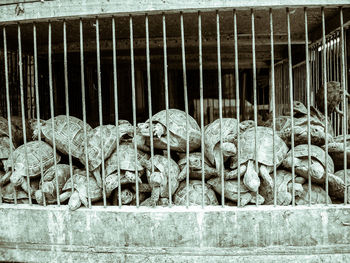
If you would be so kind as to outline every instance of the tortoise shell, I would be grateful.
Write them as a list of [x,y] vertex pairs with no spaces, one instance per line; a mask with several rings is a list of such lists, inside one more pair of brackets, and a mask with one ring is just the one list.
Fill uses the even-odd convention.
[[[200,152],[194,152],[189,154],[189,177],[192,179],[196,179],[200,180],[202,177],[202,156]],[[204,157],[204,170],[206,179],[208,179],[217,174],[217,170],[213,167],[212,166],[206,157]],[[185,169],[187,164],[187,159],[185,154],[184,157],[178,161],[178,164],[181,170]]]
[[[40,158],[42,158],[43,171],[45,171],[54,164],[54,155],[53,148],[47,143],[43,141],[31,141],[26,144],[27,148],[28,167],[28,172],[29,176],[35,176],[41,174],[41,165]],[[13,152],[14,174],[17,172],[22,172],[24,177],[25,173],[22,169],[26,166],[26,161],[25,146],[24,144],[19,147]],[[56,163],[60,162],[61,156],[56,153]]]
[[14,151],[14,147],[9,138],[10,137],[0,137],[0,159],[8,159],[11,153],[11,148],[12,146],[12,151]]
[[[138,171],[142,171],[144,169],[143,168],[142,164],[144,160],[148,160],[149,159],[149,155],[139,150],[137,150],[137,163],[135,166],[135,152],[133,144],[127,143],[123,143],[119,145],[119,161],[120,169],[123,170],[132,171],[136,171],[136,166]],[[105,163],[106,175],[112,174],[113,172],[117,171],[118,167],[118,158],[117,149],[114,150],[114,151],[106,161]]]
[[[189,183],[189,189],[188,187],[189,197],[189,204],[192,205],[202,205],[202,193],[203,189],[202,186],[202,182],[198,180],[191,180]],[[187,193],[186,182],[184,181],[180,183],[179,187],[175,193],[174,196],[174,204],[177,205],[186,205],[187,203]],[[214,192],[209,185],[205,184],[204,185],[204,205],[218,205],[219,203]]]
[[[16,194],[17,201],[21,199],[28,199],[28,193],[21,189],[16,189],[14,185],[10,183],[9,183],[4,186],[1,187],[1,191],[3,200],[6,202],[12,203],[14,202],[15,194]],[[23,202],[18,202],[21,203]]]
[[[340,84],[340,82],[334,81],[331,81],[327,82],[327,107],[328,115],[331,115],[334,111],[337,106],[342,102],[343,90]],[[324,103],[324,87],[322,84],[321,88],[318,89],[316,93],[316,104],[319,109],[323,114],[325,112]]]
[[[73,157],[79,158],[84,155],[84,122],[76,117],[70,116],[69,117],[67,122],[67,115],[59,115],[54,117],[55,131],[55,141],[57,150],[58,150],[64,154],[68,155],[69,151],[69,140],[70,144],[71,153]],[[52,119],[43,122],[41,126],[41,131],[46,141],[52,145],[53,143],[52,123]],[[86,130],[88,134],[92,129],[90,125],[86,123]],[[34,132],[37,134],[38,131]]]
[[[273,166],[273,130],[267,127],[257,126],[257,161],[267,166]],[[244,132],[241,136],[240,149],[240,162],[241,164],[245,163],[250,160],[255,160],[255,128],[250,128]],[[284,141],[275,133],[275,158],[276,168],[280,165],[288,152],[288,148]],[[235,166],[237,166],[237,162],[234,162]]]
[[[180,172],[180,170],[177,164],[174,160],[170,159],[170,175],[168,172],[168,160],[166,157],[159,155],[155,155],[153,161],[155,169],[156,172],[157,170],[163,174],[164,179],[160,187],[160,197],[169,197],[169,183],[168,181],[170,177],[171,183],[171,190],[172,194],[174,194],[179,185],[178,176]],[[151,182],[151,170],[150,172],[148,168],[147,172],[147,176],[148,182]]]
[[70,176],[70,166],[66,164],[57,164],[55,170],[55,166],[51,166],[44,174],[42,179],[42,183],[41,187],[43,192],[46,194],[46,193],[50,193],[52,196],[56,196],[56,179],[55,172],[57,168],[57,178],[58,188],[59,194]]
[[[166,119],[167,111],[163,110],[155,114],[152,118],[152,123],[160,122],[164,126],[170,131],[169,135],[170,139],[170,149],[175,151],[186,152],[186,143],[187,139],[186,130],[186,117],[188,117],[188,121],[189,125],[188,129],[189,137],[189,145],[190,151],[196,150],[200,147],[201,139],[201,134],[199,126],[194,118],[187,114],[183,111],[176,109],[168,109],[169,123],[169,127],[167,127]],[[154,147],[160,149],[167,149],[167,137],[165,133],[161,138],[154,137]],[[147,120],[145,124],[148,128],[150,120]],[[147,133],[142,133],[146,136],[148,136]]]
[[[217,144],[220,143],[220,119],[218,119],[213,122],[209,124],[205,130],[204,135],[205,133],[205,155],[208,159],[212,165],[215,165],[215,158],[214,149]],[[222,142],[234,142],[237,132],[237,127],[238,123],[236,119],[232,118],[222,118],[222,127],[221,131],[222,135]]]
[[[328,204],[331,204],[332,202],[329,196],[330,195],[327,195],[326,191],[319,186],[312,184],[311,187],[311,203],[312,205],[317,204],[325,204],[328,199]],[[297,205],[305,205],[309,204],[309,200],[310,196],[308,184],[307,183],[303,185],[303,190],[304,188],[303,194],[300,196],[295,198],[295,201]]]
[[[338,135],[340,136],[335,137],[333,142],[329,143],[328,146],[328,152],[329,154],[332,158],[334,162],[335,168],[335,170],[339,170],[344,169],[344,142],[343,144],[344,139],[343,135]],[[346,135],[346,141],[345,152],[347,160],[347,166],[350,167],[350,135]],[[325,149],[325,146],[322,146],[323,149]]]

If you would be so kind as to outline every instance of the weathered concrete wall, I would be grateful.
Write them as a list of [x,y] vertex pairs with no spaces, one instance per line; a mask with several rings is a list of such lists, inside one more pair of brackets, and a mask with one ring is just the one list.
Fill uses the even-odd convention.
[[73,212],[69,211],[66,206],[45,208],[39,206],[17,205],[0,205],[0,260],[29,261],[62,261],[84,261],[109,260],[124,262],[242,262],[249,259],[258,262],[317,262],[321,260],[336,262],[350,262],[350,206],[275,207],[269,206],[239,208],[227,207],[193,208],[187,209],[183,207],[165,208],[140,208],[130,207],[119,209],[115,207],[104,208],[95,206],[92,210],[82,208]]

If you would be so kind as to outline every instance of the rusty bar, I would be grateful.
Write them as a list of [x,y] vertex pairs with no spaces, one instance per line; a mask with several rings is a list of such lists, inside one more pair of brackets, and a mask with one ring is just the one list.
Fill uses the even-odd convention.
[[[328,119],[327,98],[327,81],[326,54],[326,50],[325,29],[325,20],[324,7],[321,8],[322,24],[322,34],[323,54],[323,77],[324,93],[324,97],[325,113],[324,111],[325,119],[325,133],[326,137],[325,144],[325,160],[326,160],[325,164],[326,184],[325,184],[327,196],[329,192],[328,183],[328,164],[327,160],[328,152]],[[328,205],[328,199],[326,199],[326,205]]]
[[348,114],[347,109],[348,102],[346,94],[348,93],[346,83],[346,77],[345,56],[345,48],[344,29],[343,12],[343,8],[341,7],[339,12],[340,14],[340,31],[341,53],[341,81],[343,89],[343,115],[344,113],[343,120],[343,136],[344,158],[344,183],[346,187],[345,186],[344,195],[344,205],[348,204],[347,203],[348,194],[347,187],[348,183],[347,176],[347,153],[346,149],[347,143],[346,145],[347,129],[347,112]]
[[52,70],[52,35],[51,22],[49,22],[48,27],[48,62],[49,78],[49,82],[50,102],[50,106],[52,134],[52,142],[54,159],[55,175],[56,188],[56,192],[57,196],[56,197],[58,206],[60,206],[59,193],[58,181],[57,176],[57,164],[56,155],[57,155],[56,151],[55,130],[54,109],[53,87]]
[[80,34],[79,32],[80,38],[80,60],[81,82],[82,102],[83,121],[84,125],[84,147],[85,157],[86,169],[87,185],[88,201],[88,205],[90,209],[91,207],[91,200],[89,186],[90,175],[88,167],[88,152],[87,137],[86,106],[85,86],[84,67],[84,53],[83,49],[84,45],[83,38],[83,23],[81,17],[80,19]]
[[270,41],[271,53],[271,86],[272,92],[271,90],[272,96],[272,104],[273,110],[272,108],[273,124],[273,164],[274,184],[274,206],[276,206],[277,198],[276,177],[276,164],[275,139],[276,129],[275,102],[275,82],[274,61],[274,49],[273,28],[273,21],[272,10],[270,7],[269,11],[270,23]]
[[294,150],[294,117],[293,92],[293,76],[292,61],[291,42],[291,38],[290,17],[290,12],[289,8],[286,9],[287,13],[287,20],[288,42],[288,55],[289,87],[290,107],[291,129],[291,151],[292,157],[291,155],[292,160],[291,164],[292,172],[292,206],[295,206],[295,177],[294,179],[295,174],[294,155],[295,155]]
[[[38,69],[37,49],[37,38],[36,25],[37,24],[33,23],[33,38],[34,44],[33,42],[34,50],[34,70],[35,88],[36,108],[37,122],[38,136],[38,140],[40,143],[41,139],[41,134],[40,115],[40,103],[39,98]],[[43,178],[44,172],[43,170],[42,155],[40,155],[40,170],[41,178]],[[43,203],[45,207],[46,205],[46,197],[44,193],[42,193]]]
[[[135,82],[135,78],[134,57],[133,36],[133,26],[132,15],[129,16],[130,34],[130,48],[131,68],[131,74],[132,94],[132,100],[133,120],[133,125],[134,133],[136,136],[136,120],[137,122],[136,115],[136,97]],[[135,174],[136,194],[136,204],[138,208],[139,206],[139,191],[138,178],[137,159],[137,143],[134,143],[135,159]]]
[[70,112],[69,107],[69,97],[68,80],[68,76],[67,55],[67,41],[66,26],[66,22],[64,19],[63,24],[63,35],[64,55],[64,73],[65,93],[66,113],[67,124],[68,134],[68,151],[69,163],[71,179],[72,187],[72,195],[74,191],[73,165],[72,164],[71,142],[70,118],[69,117]]
[[118,206],[120,209],[122,205],[121,196],[121,183],[120,164],[119,147],[120,143],[119,138],[119,118],[118,101],[118,97],[117,76],[117,70],[116,49],[116,37],[115,30],[116,32],[115,23],[115,17],[112,17],[112,28],[113,48],[113,66],[114,96],[115,116],[115,121],[117,137],[116,154],[117,152],[117,163],[118,183]]
[[[186,65],[185,44],[184,33],[184,29],[183,14],[184,13],[180,12],[180,18],[181,38],[182,62],[183,76],[184,94],[184,98],[186,117],[186,206],[188,209],[189,205],[189,122],[188,117],[189,113],[188,104],[187,80]],[[203,175],[204,160],[202,160],[202,206],[204,206],[204,173]],[[204,132],[202,129],[202,147],[204,144]],[[201,43],[198,44],[201,45]],[[203,158],[203,153],[202,156]]]
[[[7,28],[3,27],[3,31],[4,59],[4,71],[5,77],[6,97],[7,110],[8,122],[9,138],[11,143],[13,142],[12,137],[11,115],[10,95],[9,92],[9,85],[8,70],[7,43],[6,29]],[[13,154],[13,150],[14,150],[11,146],[10,149],[11,169],[11,173],[13,173],[14,169]],[[17,192],[15,188],[14,195],[14,203],[17,204]],[[0,189],[1,191],[1,186]],[[2,197],[1,200],[2,202]]]

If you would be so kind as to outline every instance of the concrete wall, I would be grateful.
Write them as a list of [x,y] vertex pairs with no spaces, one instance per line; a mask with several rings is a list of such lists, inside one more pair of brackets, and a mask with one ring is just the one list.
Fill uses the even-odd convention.
[[94,262],[98,261],[135,262],[243,262],[249,261],[260,262],[316,262],[320,260],[336,262],[350,262],[350,206],[342,206],[282,207],[265,206],[240,208],[227,207],[191,208],[178,207],[168,208],[144,208],[128,207],[120,209],[116,207],[95,207],[91,210],[83,208],[73,212],[69,211],[66,206],[56,207],[46,207],[22,205],[15,206],[5,204],[0,206],[0,260],[7,261],[57,262],[74,261]]

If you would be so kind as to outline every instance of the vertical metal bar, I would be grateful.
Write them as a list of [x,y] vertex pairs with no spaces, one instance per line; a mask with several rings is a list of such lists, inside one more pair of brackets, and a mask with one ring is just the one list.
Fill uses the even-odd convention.
[[[323,54],[323,79],[324,91],[325,119],[325,132],[326,136],[325,145],[325,160],[326,160],[325,164],[326,184],[326,190],[327,196],[329,192],[328,185],[328,163],[327,159],[328,155],[328,119],[327,98],[327,77],[326,58],[326,54],[325,27],[325,20],[324,7],[321,8],[322,24],[322,34]],[[326,199],[326,205],[328,205],[328,199]]]
[[291,164],[292,172],[292,206],[295,206],[295,180],[294,176],[295,176],[294,155],[295,155],[294,150],[294,117],[293,92],[293,76],[292,61],[291,42],[291,38],[290,17],[290,12],[288,7],[287,10],[287,19],[288,41],[288,56],[289,78],[289,85],[290,107],[291,129],[291,154],[292,160]]
[[[81,82],[82,102],[82,106],[83,118],[84,128],[83,126],[84,132],[84,145],[85,159],[85,163],[88,164],[88,153],[87,136],[87,132],[86,111],[86,104],[85,87],[84,66],[84,54],[83,47],[84,49],[83,36],[83,23],[81,17],[80,20],[80,29],[79,33],[80,37],[80,60]],[[88,202],[89,208],[91,208],[91,204],[90,189],[89,185],[90,175],[88,167],[86,167],[87,188],[88,196]]]
[[150,54],[149,33],[149,24],[148,15],[147,13],[145,18],[146,36],[146,50],[147,70],[147,79],[148,99],[148,103],[149,107],[148,111],[150,123],[150,138],[151,158],[151,170],[153,174],[154,172],[154,146],[153,133],[152,112],[152,101],[151,80],[150,59]]
[[[222,187],[221,191],[221,202],[223,207],[225,206],[224,187],[224,168],[222,150],[222,130],[223,126],[222,121],[222,90],[221,69],[221,57],[220,36],[220,19],[219,12],[220,11],[216,10],[216,17],[217,49],[217,53],[218,73],[218,83],[219,103],[219,108],[220,128],[219,134],[220,140],[220,167],[221,183]],[[236,98],[236,102],[238,102],[238,98]]]
[[[162,15],[163,35],[163,42],[164,62],[164,73],[165,93],[166,114],[166,126],[169,127],[169,106],[168,87],[168,72],[167,67],[168,69],[167,60],[167,55],[166,34],[166,20],[164,12]],[[172,191],[171,187],[170,166],[170,141],[169,132],[167,132],[167,150],[168,168],[168,172],[169,180],[168,178],[169,190],[169,207],[173,206],[172,205],[172,194],[171,196]]]
[[116,36],[115,31],[116,33],[115,23],[115,19],[116,18],[112,17],[112,28],[113,48],[113,70],[114,90],[114,96],[115,116],[115,121],[117,137],[117,144],[116,148],[117,158],[117,163],[118,183],[118,206],[120,209],[122,205],[121,194],[121,183],[120,164],[119,147],[120,143],[119,138],[119,120],[118,99],[117,78],[117,70],[116,49]]
[[347,187],[348,183],[347,176],[347,153],[346,148],[347,126],[347,120],[348,116],[347,115],[347,111],[348,99],[346,95],[348,93],[346,84],[346,80],[345,53],[345,46],[344,31],[343,12],[343,8],[341,7],[339,12],[340,14],[340,32],[341,54],[341,81],[343,89],[343,115],[344,113],[343,120],[343,137],[344,159],[344,181],[345,185],[344,196],[344,205],[348,204],[347,203],[348,194]]
[[308,143],[308,177],[309,197],[309,205],[311,205],[311,175],[310,171],[311,165],[311,143],[310,122],[310,88],[309,67],[309,58],[308,37],[308,27],[307,12],[307,8],[304,8],[304,14],[305,34],[305,57],[306,77],[306,81],[307,111],[307,123]]
[[201,153],[202,181],[202,207],[204,207],[204,185],[203,183],[205,175],[204,174],[204,151],[205,147],[204,142],[204,107],[203,102],[204,98],[203,79],[203,67],[202,40],[202,26],[201,13],[202,12],[198,11],[198,40],[199,46],[198,44],[199,50],[199,79],[200,99],[200,112],[201,132]]
[[69,97],[68,80],[67,59],[67,47],[66,26],[66,22],[64,19],[63,24],[63,35],[64,55],[64,72],[65,92],[66,113],[67,124],[68,134],[68,150],[69,162],[71,179],[72,187],[72,193],[74,190],[74,186],[73,169],[72,162],[71,143],[71,139],[70,122],[69,113],[70,115],[69,106]]
[[[22,66],[23,68],[22,58],[21,37],[21,30],[19,22],[18,24],[18,41],[19,63],[19,75],[20,85],[21,105],[22,124],[23,132],[23,137],[25,153],[25,166],[26,164],[25,170],[25,174],[27,178],[29,204],[32,205],[32,200],[31,195],[32,195],[31,191],[29,174],[28,167],[28,160],[27,143],[26,132],[25,117],[24,100],[23,79],[23,71]],[[9,128],[11,125],[11,123],[9,123]]]
[[103,201],[104,207],[106,207],[106,193],[105,189],[106,189],[105,181],[105,177],[104,156],[104,148],[102,128],[103,124],[102,103],[102,95],[101,80],[101,76],[100,55],[100,48],[99,27],[99,21],[97,16],[96,19],[96,43],[97,63],[97,74],[98,94],[99,114],[100,135],[100,139],[101,155],[102,178]]
[[[136,134],[136,98],[135,83],[135,79],[134,58],[133,37],[133,24],[132,17],[130,14],[129,18],[130,26],[130,47],[131,67],[131,73],[132,93],[132,98],[133,118],[133,122],[134,134]],[[136,192],[136,202],[138,208],[139,206],[139,193],[138,178],[138,174],[137,165],[135,165],[135,174]],[[135,157],[135,164],[137,163],[137,145],[138,144],[134,143]]]
[[[36,25],[34,22],[33,27],[33,38],[34,44],[33,42],[34,48],[34,67],[35,91],[36,109],[37,121],[38,137],[38,141],[41,142],[41,134],[40,115],[40,110],[39,91],[39,87],[38,80],[39,82],[38,75],[38,68],[37,49],[37,40],[36,29]],[[40,168],[41,178],[43,178],[44,172],[43,170],[42,155],[40,155]],[[46,205],[46,197],[44,193],[42,193],[43,203],[45,207]]]
[[[182,59],[183,76],[184,94],[184,98],[186,117],[186,206],[188,209],[189,205],[189,122],[188,117],[189,113],[188,104],[187,81],[186,64],[185,47],[184,32],[184,27],[183,14],[184,13],[180,12],[180,17],[181,37]],[[204,163],[203,152],[202,154],[202,208],[204,205],[204,178],[205,180],[204,173]],[[201,126],[202,136],[202,148],[204,144],[204,128],[203,130]],[[201,40],[198,41],[200,41],[199,45],[201,45]]]
[[341,73],[339,67],[340,62],[341,64],[340,59],[341,59],[339,55],[339,34],[337,34],[336,41],[336,63],[335,61],[336,65],[336,81],[340,81],[341,79]]
[[275,83],[274,62],[274,49],[273,28],[273,21],[272,10],[270,7],[269,11],[270,23],[270,37],[271,57],[271,77],[272,101],[273,131],[273,163],[274,183],[274,206],[276,206],[277,202],[277,198],[276,177],[276,161],[275,142],[276,126],[275,105]]
[[55,132],[54,111],[53,85],[52,72],[52,35],[51,22],[49,22],[48,29],[48,61],[49,77],[49,81],[50,101],[51,123],[52,125],[52,142],[54,159],[55,175],[56,190],[57,198],[56,196],[58,206],[60,206],[59,193],[58,181],[57,176],[57,168],[56,151]]
[[[7,28],[3,27],[3,35],[4,55],[4,66],[6,94],[7,114],[8,120],[9,138],[11,143],[13,142],[12,135],[11,116],[11,109],[10,100],[9,87],[8,68],[8,59],[7,54],[8,56],[7,45],[6,29]],[[12,174],[14,169],[13,154],[13,149],[14,148],[10,147],[10,151],[11,169]],[[15,188],[14,195],[14,203],[17,204],[17,192]]]

